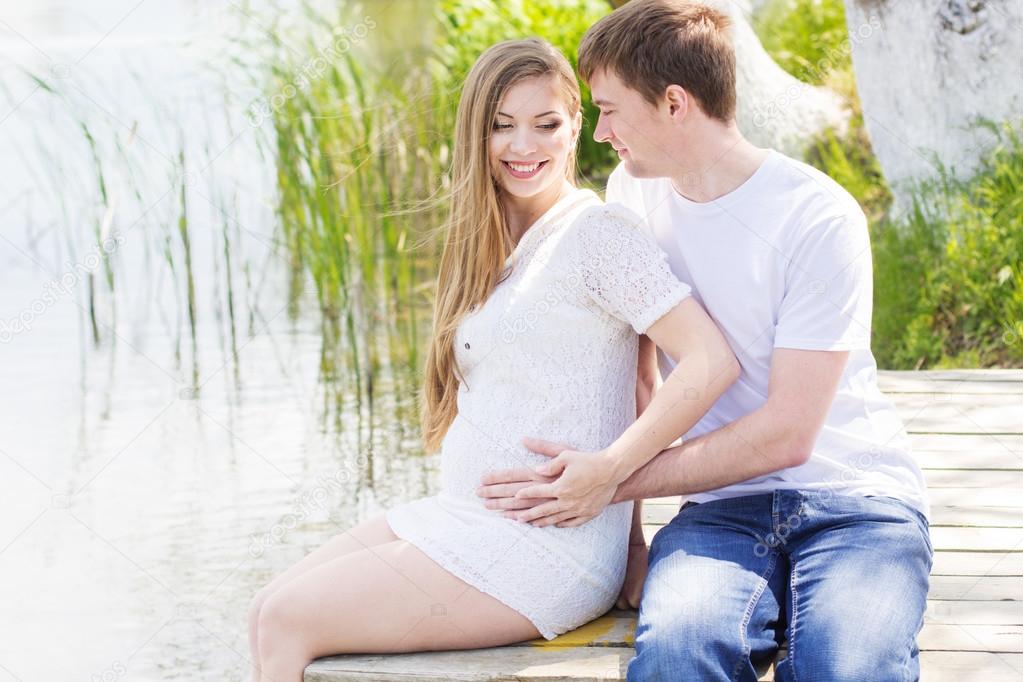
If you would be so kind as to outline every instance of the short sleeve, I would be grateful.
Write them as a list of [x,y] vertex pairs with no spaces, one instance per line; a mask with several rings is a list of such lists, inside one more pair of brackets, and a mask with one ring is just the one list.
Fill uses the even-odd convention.
[[608,204],[588,211],[580,216],[578,230],[580,253],[581,280],[591,298],[601,310],[631,325],[637,333],[642,334],[654,323],[691,294],[691,288],[676,277],[669,268],[666,256],[650,236],[641,229],[639,217],[620,204]]
[[873,292],[871,251],[865,218],[860,211],[858,215],[844,215],[818,224],[807,231],[796,245],[786,266],[784,294],[779,310],[773,346],[793,349],[835,351],[869,349]]

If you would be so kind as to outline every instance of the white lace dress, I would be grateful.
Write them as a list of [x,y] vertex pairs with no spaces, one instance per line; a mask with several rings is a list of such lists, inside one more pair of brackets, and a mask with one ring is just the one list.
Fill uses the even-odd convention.
[[456,358],[466,381],[458,388],[457,416],[445,436],[441,450],[441,490],[437,495],[395,507],[386,516],[395,534],[419,548],[449,572],[527,617],[548,640],[605,613],[613,604],[624,580],[632,502],[610,505],[596,518],[577,528],[538,528],[511,520],[485,508],[475,493],[485,472],[540,464],[548,458],[527,451],[520,440],[527,435],[569,444],[582,451],[596,451],[611,444],[635,419],[635,386],[638,335],[691,293],[689,287],[675,279],[657,245],[635,224],[639,219],[618,204],[606,205],[590,190],[577,190],[562,199],[526,231],[505,265],[510,272],[485,303],[462,320],[456,335]]

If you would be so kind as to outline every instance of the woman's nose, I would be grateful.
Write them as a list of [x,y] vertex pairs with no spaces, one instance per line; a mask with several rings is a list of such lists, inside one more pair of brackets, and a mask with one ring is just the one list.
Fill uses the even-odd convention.
[[531,153],[537,148],[531,131],[525,127],[519,127],[514,133],[513,137],[510,144],[510,151],[516,154],[523,155]]

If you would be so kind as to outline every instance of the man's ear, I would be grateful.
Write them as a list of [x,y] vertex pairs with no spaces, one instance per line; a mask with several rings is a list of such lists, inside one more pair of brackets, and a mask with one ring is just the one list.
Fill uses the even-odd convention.
[[675,121],[680,122],[686,117],[691,103],[689,94],[685,89],[678,85],[673,84],[668,86],[665,91],[665,99],[668,109],[669,116]]

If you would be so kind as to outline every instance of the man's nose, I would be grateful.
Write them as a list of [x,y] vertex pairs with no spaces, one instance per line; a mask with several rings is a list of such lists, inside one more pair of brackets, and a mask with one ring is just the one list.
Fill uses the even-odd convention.
[[595,141],[603,143],[604,142],[609,142],[611,138],[610,127],[606,123],[604,116],[600,115],[595,126],[593,136]]

